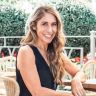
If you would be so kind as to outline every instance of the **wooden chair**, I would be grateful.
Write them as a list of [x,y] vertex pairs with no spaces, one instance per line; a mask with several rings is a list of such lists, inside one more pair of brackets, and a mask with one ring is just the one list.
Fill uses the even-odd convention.
[[[84,64],[81,70],[84,72],[87,80],[91,80],[91,82],[95,82],[93,81],[96,80],[96,60],[90,60]],[[85,91],[87,92],[87,96],[96,96],[96,92]]]
[[86,79],[96,79],[96,60],[90,60],[84,64],[82,68],[82,70],[85,74],[86,75]]
[[20,91],[19,86],[15,79],[8,77],[2,77],[2,81],[3,80],[6,92],[6,95],[9,96],[19,96]]

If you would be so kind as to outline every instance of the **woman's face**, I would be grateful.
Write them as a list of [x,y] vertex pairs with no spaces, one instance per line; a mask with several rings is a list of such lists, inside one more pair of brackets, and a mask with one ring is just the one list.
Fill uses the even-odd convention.
[[37,23],[36,29],[38,38],[38,41],[42,41],[40,42],[45,43],[47,44],[51,43],[51,42],[55,36],[57,31],[57,22],[55,16],[49,13],[45,13],[45,14]]

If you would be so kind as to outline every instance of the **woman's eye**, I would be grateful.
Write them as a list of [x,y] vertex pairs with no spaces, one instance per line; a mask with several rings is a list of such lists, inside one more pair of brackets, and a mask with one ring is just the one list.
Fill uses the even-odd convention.
[[57,23],[53,23],[52,26],[57,26]]
[[43,25],[47,25],[46,21],[45,23],[41,24]]

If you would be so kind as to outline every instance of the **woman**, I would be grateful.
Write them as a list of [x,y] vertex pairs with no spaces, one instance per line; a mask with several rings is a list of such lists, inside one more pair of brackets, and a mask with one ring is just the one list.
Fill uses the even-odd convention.
[[[69,59],[63,54],[62,50],[64,46],[65,42],[65,37],[62,30],[62,24],[61,19],[58,12],[54,9],[52,7],[46,6],[41,6],[35,11],[33,15],[30,15],[30,16],[26,25],[26,35],[21,41],[22,47],[20,47],[17,58],[17,65],[16,74],[18,83],[20,87],[20,96],[85,96],[85,92],[82,86],[81,82],[85,81],[84,80],[83,76],[84,77],[83,73],[73,66]],[[58,92],[55,90],[57,85],[58,84],[62,84],[62,77],[64,74],[64,70],[65,70],[70,73],[73,77],[72,84],[72,93]]]

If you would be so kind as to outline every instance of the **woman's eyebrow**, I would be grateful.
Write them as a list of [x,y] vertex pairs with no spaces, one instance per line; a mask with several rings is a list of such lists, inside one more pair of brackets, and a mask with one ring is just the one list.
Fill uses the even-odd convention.
[[43,21],[40,23],[44,23],[48,21]]
[[[40,23],[48,23],[48,21],[43,21]],[[51,22],[54,23],[58,23],[55,21]]]

